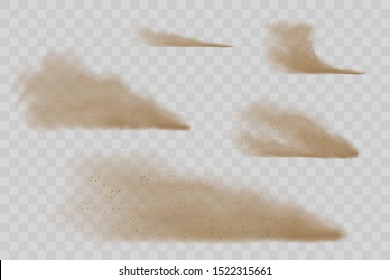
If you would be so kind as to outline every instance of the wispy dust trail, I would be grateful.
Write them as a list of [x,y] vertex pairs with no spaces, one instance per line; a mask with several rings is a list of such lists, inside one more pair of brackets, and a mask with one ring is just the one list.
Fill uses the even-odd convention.
[[123,83],[119,77],[111,76],[99,76],[89,72],[86,68],[76,57],[64,55],[49,54],[45,58],[39,70],[20,77],[19,84],[22,88],[22,101],[26,102],[27,108],[27,117],[29,124],[35,127],[48,129],[65,128],[75,128],[136,129],[143,129],[152,128],[161,129],[184,130],[189,129],[188,125],[181,121],[177,115],[162,108],[151,99],[139,95],[133,92]]
[[243,151],[250,155],[258,156],[279,157],[307,157],[330,158],[350,158],[358,156],[359,152],[346,140],[340,136],[330,132],[319,123],[306,116],[302,113],[292,110],[282,108],[275,104],[268,102],[255,102],[250,105],[241,112],[240,129],[239,133],[235,137],[235,141]]
[[270,62],[282,70],[293,73],[320,74],[363,74],[363,72],[352,70],[336,68],[322,61],[316,54],[313,39],[313,27],[306,23],[294,24],[289,24],[285,22],[279,22],[269,27],[269,31],[270,39],[268,49],[268,57]]
[[150,29],[143,28],[138,30],[138,34],[140,38],[144,43],[152,46],[171,47],[233,47],[230,45],[212,43],[200,41],[196,39],[190,38],[168,33],[158,32],[154,31]]
[[153,166],[146,160],[135,158],[127,160],[107,158],[103,159],[88,159],[84,161],[85,168],[93,169],[92,176],[82,175],[85,180],[68,201],[68,215],[71,219],[76,216],[82,224],[78,230],[93,233],[107,240],[204,241],[265,240],[263,239],[282,240],[315,241],[340,239],[343,235],[342,231],[319,218],[295,206],[282,204],[253,192],[245,190],[235,190],[221,186],[215,186],[204,179],[187,177],[182,177],[171,171],[165,172],[158,168]]

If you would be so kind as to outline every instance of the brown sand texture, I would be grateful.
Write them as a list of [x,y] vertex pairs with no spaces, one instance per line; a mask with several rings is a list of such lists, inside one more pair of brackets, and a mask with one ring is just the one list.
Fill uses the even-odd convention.
[[249,190],[236,190],[222,186],[217,186],[204,179],[181,176],[171,171],[165,172],[144,160],[134,158],[130,160],[105,158],[101,159],[86,159],[83,163],[94,176],[85,175],[83,184],[67,202],[69,219],[77,220],[79,225],[77,229],[107,240],[189,241],[207,241],[212,242],[225,241],[275,240],[316,241],[337,240],[344,236],[342,231],[328,222],[293,205],[282,204]]
[[357,157],[359,153],[357,149],[350,143],[342,137],[330,132],[319,123],[299,112],[292,110],[281,108],[276,104],[268,102],[255,102],[250,105],[241,112],[241,125],[239,133],[235,140],[243,151],[250,155],[272,157],[306,157],[329,158],[348,158]]
[[98,76],[88,71],[75,56],[50,54],[45,57],[39,70],[20,77],[19,84],[22,89],[21,100],[26,102],[27,120],[30,125],[37,128],[54,129],[62,127],[69,128],[86,128],[91,129],[95,128],[114,129],[154,129],[186,130],[190,127],[179,119],[177,115],[162,108],[151,99],[136,94],[123,83],[119,77],[113,76]]
[[157,32],[147,28],[139,29],[139,36],[141,40],[146,44],[151,46],[170,47],[233,47],[230,45],[220,44],[216,43],[212,43],[200,41],[196,39],[190,38],[168,33],[161,32]]
[[268,57],[270,62],[279,69],[286,72],[295,73],[318,74],[363,74],[363,72],[352,70],[338,68],[330,65],[321,60],[316,54],[313,39],[313,27],[307,23],[291,24],[284,22],[279,22],[269,26],[269,33],[270,37],[268,49]]

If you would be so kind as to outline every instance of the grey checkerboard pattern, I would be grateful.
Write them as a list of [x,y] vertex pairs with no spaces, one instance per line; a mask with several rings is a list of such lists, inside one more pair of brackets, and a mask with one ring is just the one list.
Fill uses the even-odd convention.
[[[0,1],[0,78],[0,146],[0,259],[10,259],[265,259],[390,259],[390,158],[390,106],[390,27],[390,5],[388,1],[202,1],[122,1]],[[97,242],[73,230],[56,211],[72,191],[74,176],[71,164],[76,157],[95,155],[114,155],[133,152],[146,156],[156,155],[170,162],[186,173],[221,178],[226,184],[260,188],[284,200],[291,200],[342,225],[348,236],[339,242],[302,243],[289,242],[205,243]],[[192,130],[185,132],[147,131],[104,131],[64,130],[48,132],[31,130],[26,124],[15,86],[18,76],[26,65],[36,66],[49,51],[61,52],[70,51],[80,55],[88,66],[98,73],[118,73],[135,91],[149,95],[168,108],[177,112],[192,125]],[[352,160],[328,159],[257,158],[245,156],[231,143],[237,112],[248,103],[263,98],[300,109],[316,117],[354,143],[361,151],[360,157]],[[315,25],[317,52],[329,62],[367,72],[360,76],[336,75],[290,75],[273,71],[267,63],[264,54],[268,24],[283,19],[309,22]],[[233,44],[235,48],[157,48],[140,45],[133,33],[137,27],[148,27],[220,43]]]

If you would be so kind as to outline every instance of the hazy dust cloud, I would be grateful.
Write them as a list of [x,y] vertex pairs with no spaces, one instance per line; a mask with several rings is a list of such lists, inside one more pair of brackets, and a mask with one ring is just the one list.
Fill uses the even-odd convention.
[[237,190],[223,186],[217,186],[204,179],[178,175],[171,170],[165,171],[143,159],[119,159],[106,158],[102,159],[87,159],[83,162],[85,169],[92,170],[90,175],[82,174],[84,182],[68,200],[67,206],[69,219],[77,218],[80,231],[92,233],[106,240],[207,241],[260,240],[264,239],[310,241],[335,240],[343,237],[343,231],[328,222],[293,205],[281,204],[263,195],[247,190]]
[[235,141],[243,151],[250,155],[258,156],[279,157],[307,157],[330,158],[348,158],[357,157],[359,153],[357,149],[343,137],[329,131],[319,123],[311,119],[298,111],[286,109],[279,107],[275,104],[268,102],[256,102],[243,109],[240,115],[240,125],[239,132],[235,137]]
[[21,99],[26,103],[27,118],[30,125],[40,128],[53,129],[63,127],[99,128],[114,129],[120,128],[143,129],[151,128],[162,129],[184,130],[189,129],[188,125],[181,121],[177,115],[162,108],[150,98],[141,96],[133,92],[117,76],[99,76],[92,73],[74,56],[50,54],[46,56],[39,70],[30,72],[20,77],[19,84],[22,89]]
[[139,36],[143,42],[149,45],[154,46],[177,47],[233,47],[229,45],[214,43],[204,42],[196,39],[190,38],[168,33],[161,32],[157,32],[150,29],[143,28],[139,30]]
[[315,46],[313,40],[313,27],[305,23],[293,24],[289,24],[285,22],[279,22],[269,27],[269,31],[270,39],[268,49],[268,53],[269,61],[280,69],[292,73],[321,74],[363,74],[363,72],[335,67],[328,64],[320,59],[315,52]]

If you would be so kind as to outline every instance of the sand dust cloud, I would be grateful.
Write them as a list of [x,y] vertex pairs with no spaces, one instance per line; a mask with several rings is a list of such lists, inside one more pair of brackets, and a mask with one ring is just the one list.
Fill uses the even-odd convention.
[[142,42],[146,44],[151,46],[178,47],[233,47],[230,45],[212,43],[200,41],[196,39],[190,38],[168,33],[161,32],[157,32],[150,29],[143,28],[139,30],[138,34]]
[[[135,158],[129,159],[112,158],[94,159],[90,158],[83,160],[83,164],[91,173],[80,174],[85,179],[81,186],[76,188],[75,193],[68,200],[67,206],[69,219],[77,219],[79,225],[78,230],[92,233],[106,240],[205,241],[261,240],[265,239],[280,240],[315,241],[340,239],[343,235],[342,231],[326,221],[295,206],[283,204],[264,196],[248,190],[236,190],[222,186],[216,186],[205,179],[180,176],[172,170],[166,172],[144,159]],[[83,172],[82,168],[78,171]]]
[[146,129],[150,128],[161,129],[184,130],[189,129],[188,125],[181,121],[177,115],[162,108],[150,98],[141,96],[133,92],[117,76],[99,76],[89,72],[86,68],[76,57],[64,55],[49,54],[45,58],[39,70],[20,77],[19,84],[22,89],[21,100],[26,103],[27,118],[30,125],[37,128],[53,129],[62,127],[73,128],[77,127],[84,128],[126,129]]
[[330,132],[319,123],[313,120],[301,113],[294,110],[284,109],[273,103],[267,102],[254,102],[243,110],[240,115],[240,131],[235,137],[235,141],[243,151],[250,155],[258,156],[279,157],[307,157],[330,158],[348,158],[357,157],[359,153],[348,141],[334,133]]
[[269,27],[269,31],[270,39],[268,49],[268,58],[271,63],[278,68],[287,72],[295,73],[318,74],[363,74],[363,72],[352,70],[336,68],[322,61],[316,54],[313,39],[313,27],[305,23],[293,24],[289,24],[285,22],[279,22]]

